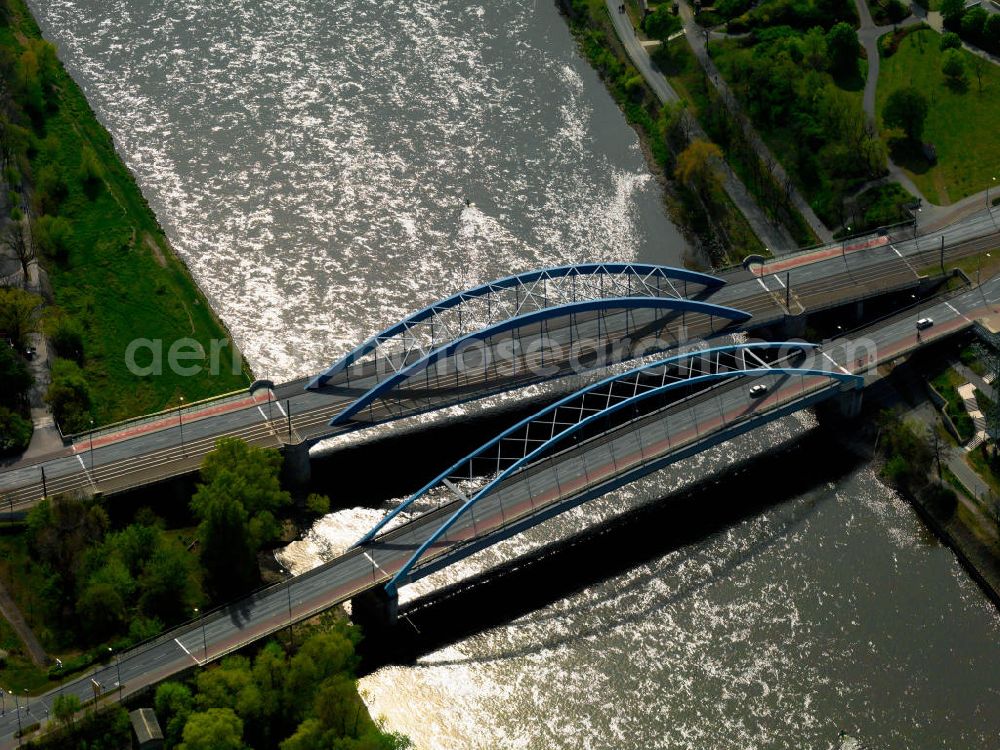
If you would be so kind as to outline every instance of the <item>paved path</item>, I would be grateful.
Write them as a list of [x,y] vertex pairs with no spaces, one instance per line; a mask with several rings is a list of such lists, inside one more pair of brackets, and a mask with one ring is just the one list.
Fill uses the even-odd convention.
[[[773,176],[779,185],[792,185],[790,197],[792,203],[822,243],[832,242],[834,238],[831,232],[819,218],[788,176],[778,160],[774,156],[752,126],[748,126],[746,130],[750,141],[762,162],[770,167]],[[687,39],[696,57],[706,74],[708,79],[734,112],[740,113],[740,106],[708,53],[705,32],[694,20],[694,13],[687,0],[681,0],[679,7]]]
[[48,664],[49,660],[48,656],[4,585],[0,582],[0,612],[14,630],[24,645],[31,660],[38,668],[45,668]]
[[[743,214],[754,232],[767,249],[776,254],[792,252],[799,247],[783,226],[776,226],[759,206],[746,188],[728,165],[724,162],[720,165],[723,173],[723,186],[730,199]],[[606,7],[619,38],[632,62],[662,103],[680,102],[681,98],[672,88],[664,75],[654,67],[648,53],[639,40],[628,16],[619,12],[617,3],[606,0]],[[693,122],[692,135],[697,138],[709,139],[697,122]]]

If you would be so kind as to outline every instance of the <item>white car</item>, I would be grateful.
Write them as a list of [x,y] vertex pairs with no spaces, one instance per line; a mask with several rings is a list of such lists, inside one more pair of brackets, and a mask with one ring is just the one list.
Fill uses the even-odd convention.
[[752,386],[749,390],[749,394],[751,398],[758,398],[762,397],[767,394],[768,390],[768,386],[765,384],[757,384]]
[[924,330],[933,326],[934,322],[932,318],[928,317],[924,317],[916,320],[916,328],[919,330]]

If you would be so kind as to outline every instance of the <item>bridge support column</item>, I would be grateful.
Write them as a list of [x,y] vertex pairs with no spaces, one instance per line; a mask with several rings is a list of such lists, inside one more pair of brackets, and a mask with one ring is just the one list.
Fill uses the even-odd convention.
[[861,412],[863,390],[857,389],[852,389],[841,393],[837,400],[840,412],[843,417],[851,419],[858,417]]
[[784,319],[783,328],[784,328],[783,335],[785,339],[794,339],[804,337],[806,330],[808,316],[805,314],[800,314],[796,315],[786,315]]
[[864,315],[864,300],[860,300],[856,302],[854,312],[855,322],[859,322],[863,319]]
[[282,471],[282,477],[286,483],[294,487],[303,487],[311,481],[311,466],[309,454],[309,445],[305,443],[300,443],[295,445],[285,444],[282,451],[284,460]]
[[367,632],[376,632],[388,629],[395,625],[398,617],[398,595],[390,594],[380,585],[356,595],[351,599],[352,621]]

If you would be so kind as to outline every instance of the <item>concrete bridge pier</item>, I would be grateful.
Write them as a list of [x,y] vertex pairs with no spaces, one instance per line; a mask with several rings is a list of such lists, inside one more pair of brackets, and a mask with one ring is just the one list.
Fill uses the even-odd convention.
[[852,389],[841,393],[837,398],[837,402],[840,414],[844,417],[849,419],[853,419],[859,416],[861,412],[863,391],[859,389]]
[[788,340],[804,338],[806,331],[808,316],[804,313],[795,315],[786,315],[783,324],[783,337]]
[[382,631],[391,628],[396,624],[398,617],[398,594],[390,595],[383,586],[379,585],[357,595],[351,599],[351,606],[352,610],[351,619],[367,633]]
[[303,442],[295,445],[285,444],[282,449],[284,461],[282,468],[282,478],[285,483],[293,487],[305,487],[311,481],[311,467],[308,443]]

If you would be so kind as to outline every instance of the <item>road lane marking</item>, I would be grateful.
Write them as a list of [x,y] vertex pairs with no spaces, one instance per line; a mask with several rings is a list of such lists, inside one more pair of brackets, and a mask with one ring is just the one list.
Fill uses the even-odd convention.
[[201,666],[202,662],[195,657],[190,652],[179,639],[179,637],[175,637],[175,641],[180,647],[196,664],[196,665]]
[[963,318],[967,321],[971,322],[971,320],[968,316],[961,312],[950,303],[946,301],[945,305],[957,315]]

